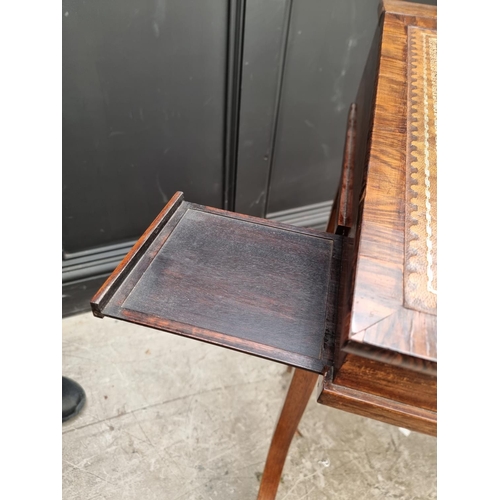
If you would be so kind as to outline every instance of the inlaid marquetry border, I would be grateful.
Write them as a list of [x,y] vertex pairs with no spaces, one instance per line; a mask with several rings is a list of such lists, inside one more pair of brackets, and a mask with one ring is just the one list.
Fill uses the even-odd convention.
[[437,314],[437,36],[436,31],[413,26],[408,26],[408,121],[410,125],[408,129],[408,143],[406,193],[407,200],[406,207],[404,289],[404,299],[405,307],[433,314]]

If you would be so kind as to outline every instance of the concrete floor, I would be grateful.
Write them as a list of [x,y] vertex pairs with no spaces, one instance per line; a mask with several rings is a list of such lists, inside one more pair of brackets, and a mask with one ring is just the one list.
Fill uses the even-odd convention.
[[[63,319],[63,375],[73,378],[85,388],[88,398],[86,406],[80,415],[62,425],[63,439],[62,489],[64,500],[100,500],[255,499],[269,444],[291,375],[283,365],[164,333],[109,319],[98,320],[89,313]],[[436,498],[436,439],[320,405],[311,399],[290,449],[277,498],[281,500],[431,499]]]

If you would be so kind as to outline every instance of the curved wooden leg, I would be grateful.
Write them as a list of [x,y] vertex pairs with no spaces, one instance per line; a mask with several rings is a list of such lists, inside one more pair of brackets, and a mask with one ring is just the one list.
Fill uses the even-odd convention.
[[296,368],[272,439],[259,489],[258,500],[274,500],[279,486],[281,475],[290,444],[296,431],[301,418],[316,384],[318,375],[311,372]]

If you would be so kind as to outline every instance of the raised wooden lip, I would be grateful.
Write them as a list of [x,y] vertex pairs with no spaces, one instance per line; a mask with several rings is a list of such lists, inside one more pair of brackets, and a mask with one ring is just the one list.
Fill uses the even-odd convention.
[[109,317],[140,325],[194,340],[207,343],[239,352],[263,358],[272,361],[296,367],[319,374],[324,374],[329,367],[322,358],[315,358],[302,354],[298,354],[292,351],[263,344],[259,344],[259,348],[251,347],[252,342],[246,339],[188,324],[142,314],[123,308],[120,314],[109,313]]
[[161,230],[182,202],[184,198],[183,192],[178,191],[174,195],[127,254],[122,261],[104,283],[91,300],[90,304],[93,313],[95,317],[104,318],[102,311],[120,284],[131,269],[144,253]]
[[[172,198],[119,265],[91,300],[92,313],[99,318],[110,317],[216,345],[300,368],[320,374],[326,372],[332,362],[325,334],[332,322],[330,316],[335,308],[328,306],[330,300],[334,300],[337,292],[337,286],[334,282],[337,278],[333,263],[335,258],[340,259],[341,251],[342,237],[331,233],[293,226],[264,219],[200,205],[184,201],[183,192],[177,192]],[[120,298],[120,294],[127,293],[119,286],[128,282],[137,265],[149,266],[154,259],[156,251],[161,248],[172,232],[189,210],[200,211],[205,213],[298,234],[305,237],[318,238],[331,242],[330,267],[326,281],[327,292],[325,296],[325,317],[324,336],[319,344],[318,358],[294,351],[292,346],[283,345],[279,347],[194,325],[127,308],[124,301],[128,294]],[[138,282],[134,279],[127,286],[133,287]],[[159,247],[152,253],[147,251],[153,246]],[[156,241],[156,236],[163,235],[160,241]],[[140,260],[147,255],[147,261]],[[308,335],[308,331],[304,331],[304,336]]]
[[353,180],[355,165],[356,139],[357,107],[356,103],[351,103],[348,114],[341,173],[339,188],[333,204],[327,228],[327,232],[348,236],[353,224],[353,200],[354,196],[353,187]]

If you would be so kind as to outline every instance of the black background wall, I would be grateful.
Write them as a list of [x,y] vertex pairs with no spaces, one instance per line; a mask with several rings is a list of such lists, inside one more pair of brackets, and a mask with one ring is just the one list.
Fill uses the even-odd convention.
[[339,178],[348,105],[353,101],[377,23],[378,0],[144,0],[100,1],[63,0],[63,93],[62,97],[63,155],[62,209],[63,213],[63,316],[89,310],[88,300],[174,193],[182,190],[189,201],[312,227],[324,227]]

